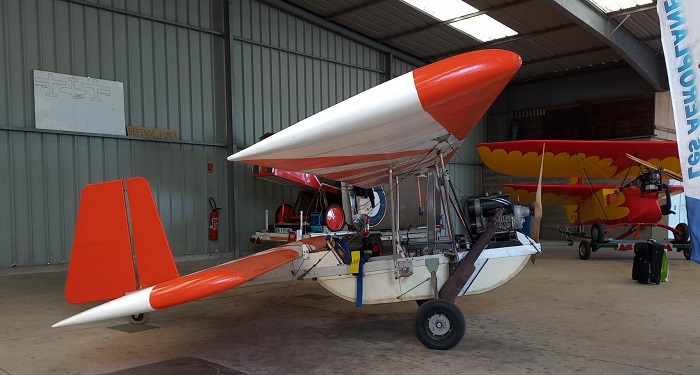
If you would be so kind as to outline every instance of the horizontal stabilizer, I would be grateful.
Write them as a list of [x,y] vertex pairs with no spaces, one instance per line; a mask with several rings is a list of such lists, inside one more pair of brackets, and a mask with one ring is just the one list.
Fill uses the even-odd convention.
[[236,260],[212,267],[208,269],[160,283],[152,287],[138,291],[100,305],[61,321],[52,326],[56,327],[93,322],[108,319],[145,313],[193,301],[216,294],[235,287],[265,273],[292,261],[300,256],[305,245],[300,242],[296,242],[258,253]]

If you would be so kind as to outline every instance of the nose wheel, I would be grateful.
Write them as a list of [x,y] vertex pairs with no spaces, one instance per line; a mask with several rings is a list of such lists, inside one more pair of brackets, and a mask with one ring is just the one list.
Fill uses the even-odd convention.
[[466,330],[466,323],[463,314],[455,304],[447,300],[441,299],[433,299],[422,303],[416,313],[415,324],[415,333],[419,341],[429,349],[446,350],[451,348],[458,344],[462,339]]

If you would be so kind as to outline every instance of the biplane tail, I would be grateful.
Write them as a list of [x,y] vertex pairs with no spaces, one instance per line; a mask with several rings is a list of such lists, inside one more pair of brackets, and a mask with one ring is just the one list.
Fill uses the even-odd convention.
[[88,185],[82,190],[65,292],[66,299],[72,303],[86,303],[117,298],[131,292],[177,278],[179,276],[148,182],[142,178],[130,178],[123,180],[118,180]]

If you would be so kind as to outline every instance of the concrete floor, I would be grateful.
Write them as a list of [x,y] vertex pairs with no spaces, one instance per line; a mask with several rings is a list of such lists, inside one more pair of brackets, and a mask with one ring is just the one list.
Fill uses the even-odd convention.
[[[495,291],[456,300],[467,320],[467,332],[462,342],[450,351],[431,351],[422,346],[413,335],[413,316],[417,305],[408,302],[358,308],[335,297],[313,282],[292,287],[282,284],[269,291],[247,289],[235,290],[210,298],[152,314],[147,327],[156,328],[130,333],[111,328],[126,323],[126,319],[52,329],[51,324],[87,308],[66,303],[62,294],[66,271],[29,273],[24,270],[5,270],[0,278],[0,374],[102,374],[176,358],[195,357],[247,374],[329,374],[333,373],[424,374],[700,374],[700,266],[684,259],[681,253],[670,254],[670,282],[659,285],[641,285],[631,280],[632,252],[621,253],[603,249],[593,254],[589,261],[579,261],[576,247],[564,246],[561,242],[545,242],[535,265],[528,264],[521,274]],[[187,273],[223,262],[219,259],[179,263],[181,272]]]

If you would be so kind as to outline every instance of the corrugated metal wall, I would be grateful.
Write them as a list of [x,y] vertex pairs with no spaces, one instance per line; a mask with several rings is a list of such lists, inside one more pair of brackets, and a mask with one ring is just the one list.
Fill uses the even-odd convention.
[[[349,97],[385,81],[386,54],[366,46],[255,0],[231,0],[230,7],[233,127],[235,148],[241,149],[254,143],[264,133],[278,131]],[[234,167],[234,198],[236,209],[235,231],[238,245],[243,252],[255,250],[248,242],[248,236],[256,230],[263,229],[266,209],[271,220],[277,207],[283,203],[293,203],[296,196],[296,190],[282,187],[267,181],[256,180],[251,177],[251,167],[237,163]]]
[[[252,178],[250,166],[225,162],[227,154],[253,144],[263,133],[282,129],[351,96],[415,68],[411,64],[318,25],[255,0],[153,0],[149,1],[101,0],[5,0],[0,3],[0,211],[0,267],[50,264],[69,261],[80,189],[88,183],[140,175],[150,180],[174,255],[233,250],[243,253],[255,250],[248,242],[249,235],[264,226],[265,209],[271,218],[279,204],[293,201],[297,191]],[[36,69],[124,82],[127,125],[176,130],[180,141],[166,141],[37,130],[34,124],[32,71]],[[219,242],[207,241],[208,198],[212,196],[222,208]],[[473,161],[469,150],[449,168],[461,191],[473,186],[472,172],[465,172],[460,160]],[[207,163],[214,163],[214,173],[207,173]],[[225,35],[225,20],[230,28],[230,35]]]
[[[88,183],[142,175],[150,181],[174,255],[229,249],[228,222],[224,214],[219,243],[207,241],[208,197],[213,196],[221,207],[228,207],[226,170],[225,41],[223,36],[222,5],[221,1],[116,1],[2,0],[0,6],[0,161],[0,267],[68,262],[80,189]],[[124,82],[127,125],[177,130],[180,141],[171,142],[36,130],[34,124],[32,73],[36,69]],[[215,163],[214,173],[207,173],[207,162]]]

